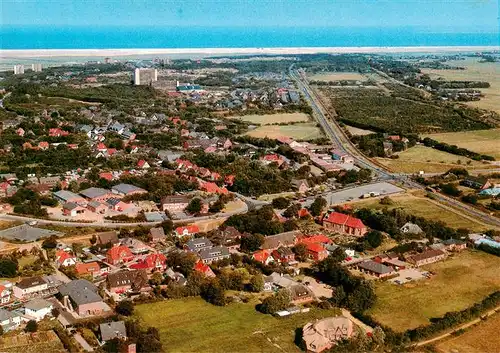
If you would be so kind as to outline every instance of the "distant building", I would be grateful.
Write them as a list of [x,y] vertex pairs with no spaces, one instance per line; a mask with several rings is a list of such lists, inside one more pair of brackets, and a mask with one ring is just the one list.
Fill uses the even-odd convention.
[[307,351],[317,353],[321,352],[330,348],[339,341],[348,339],[354,334],[354,326],[351,320],[342,316],[327,318],[306,324],[303,328],[303,339]]
[[440,250],[428,250],[421,253],[413,255],[407,257],[406,261],[413,265],[417,267],[428,264],[443,260],[447,257],[446,253]]
[[157,81],[158,74],[157,69],[140,68],[136,68],[134,71],[134,85],[147,85]]
[[341,234],[352,235],[358,237],[364,236],[367,231],[366,227],[360,219],[344,214],[336,212],[329,213],[329,215],[324,217],[322,222],[324,227],[329,230],[331,230]]
[[42,64],[40,63],[33,63],[32,66],[32,71],[37,72],[41,72],[42,70]]
[[14,70],[14,75],[24,74],[24,65],[16,64],[18,65],[14,65],[13,72]]

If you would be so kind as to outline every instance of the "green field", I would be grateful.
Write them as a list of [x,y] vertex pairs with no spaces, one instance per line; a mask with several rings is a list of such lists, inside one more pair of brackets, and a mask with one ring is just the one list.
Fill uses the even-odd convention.
[[443,316],[446,312],[462,310],[478,302],[491,293],[500,288],[500,277],[498,271],[500,267],[500,258],[483,252],[471,250],[453,256],[444,261],[425,266],[422,269],[437,273],[432,279],[419,281],[402,286],[398,286],[387,282],[380,282],[376,284],[376,291],[378,299],[376,305],[368,313],[384,324],[396,330],[401,331],[429,323],[429,318]]
[[264,125],[257,128],[249,131],[245,134],[253,137],[262,138],[266,137],[270,138],[289,137],[294,139],[303,140],[310,140],[318,138],[325,137],[324,136],[320,128],[317,127],[315,123],[299,123],[291,125]]
[[179,352],[300,352],[294,342],[296,330],[315,318],[320,318],[338,315],[337,310],[323,310],[311,309],[311,312],[304,314],[297,314],[289,317],[279,318],[257,312],[254,304],[233,304],[223,307],[218,307],[207,303],[199,298],[186,298],[136,306],[136,315],[147,325],[158,328],[164,348],[168,351]]

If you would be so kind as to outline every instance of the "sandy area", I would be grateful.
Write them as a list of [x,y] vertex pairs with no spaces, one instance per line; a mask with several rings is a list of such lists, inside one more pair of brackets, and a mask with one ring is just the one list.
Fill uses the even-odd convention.
[[332,81],[349,80],[364,81],[368,79],[365,76],[359,73],[355,72],[323,72],[319,73],[313,74],[308,77],[312,81],[324,81],[328,82]]
[[228,118],[233,119],[237,119],[249,122],[253,124],[258,124],[263,125],[279,123],[304,122],[309,121],[309,116],[304,113],[287,113],[281,114],[276,114],[254,115],[248,115],[228,117]]

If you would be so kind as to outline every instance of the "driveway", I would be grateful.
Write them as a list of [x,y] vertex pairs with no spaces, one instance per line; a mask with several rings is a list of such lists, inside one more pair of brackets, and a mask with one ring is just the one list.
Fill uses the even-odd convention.
[[323,284],[318,283],[315,279],[311,277],[305,276],[302,281],[303,285],[307,282],[308,282],[307,286],[314,294],[317,298],[323,297],[330,298],[333,296],[333,290],[327,285],[323,283]]

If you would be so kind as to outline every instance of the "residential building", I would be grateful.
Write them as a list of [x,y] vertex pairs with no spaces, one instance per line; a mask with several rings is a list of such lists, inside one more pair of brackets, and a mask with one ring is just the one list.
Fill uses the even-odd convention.
[[159,271],[163,271],[167,268],[166,263],[166,256],[161,253],[154,253],[146,256],[145,258],[130,266],[131,269],[140,270],[145,270],[149,272]]
[[24,65],[19,64],[15,64],[13,69],[14,75],[24,74]]
[[428,250],[418,254],[407,256],[406,261],[411,264],[417,267],[428,264],[443,260],[447,257],[447,255],[444,251],[440,250],[436,250],[432,249],[434,250]]
[[0,309],[0,325],[4,331],[2,332],[6,332],[17,329],[21,324],[21,315],[15,311],[11,311],[1,308]]
[[404,224],[400,229],[401,232],[407,234],[412,234],[416,235],[424,233],[423,232],[423,230],[417,225],[413,223],[409,222],[408,222]]
[[271,256],[271,252],[266,250],[260,250],[258,251],[257,251],[252,254],[252,258],[257,261],[265,265],[267,265],[273,262],[274,260],[275,259]]
[[230,254],[228,248],[223,246],[218,246],[207,249],[201,250],[199,253],[200,258],[204,264],[209,264],[215,261],[217,261],[230,258]]
[[329,230],[345,235],[350,235],[358,237],[361,237],[365,235],[367,231],[366,227],[360,219],[344,214],[337,212],[332,212],[324,217],[322,222],[324,227]]
[[148,252],[153,249],[140,240],[135,238],[129,237],[121,240],[121,245],[128,247],[132,253],[132,254],[136,255],[139,254],[143,254]]
[[78,279],[62,285],[59,288],[59,292],[62,298],[62,305],[71,311],[75,311],[81,316],[86,316],[101,315],[112,310],[106,303],[104,303],[98,292],[98,288],[92,283],[84,279]]
[[314,321],[305,325],[302,330],[302,337],[305,347],[308,352],[319,353],[332,347],[338,342],[340,341],[349,339],[353,334],[355,332],[353,322],[344,316],[339,316],[337,317],[332,317]]
[[329,253],[328,252],[322,244],[318,243],[311,243],[306,245],[307,247],[307,251],[308,257],[315,261],[320,261],[328,257]]
[[99,263],[94,261],[94,262],[83,263],[79,262],[75,266],[76,273],[80,276],[85,276],[98,277],[101,273],[101,268],[99,264]]
[[157,227],[155,228],[151,228],[149,232],[149,238],[151,242],[155,243],[163,241],[166,239],[166,236],[162,227]]
[[48,283],[43,278],[39,276],[32,277],[26,278],[17,283],[13,287],[13,292],[14,296],[20,299],[24,299],[27,297],[31,297],[39,293],[48,289]]
[[121,183],[121,184],[116,185],[111,188],[112,192],[122,196],[126,196],[147,193],[147,191],[143,189],[133,185]]
[[195,238],[190,240],[186,243],[184,247],[188,250],[197,253],[203,250],[212,248],[213,246],[212,242],[208,239],[204,237],[200,238]]
[[37,72],[42,72],[42,64],[40,63],[33,63],[32,66],[32,71]]
[[72,254],[63,250],[56,250],[56,255],[55,262],[57,267],[64,267],[76,265],[77,261],[77,257]]
[[174,195],[170,196],[167,196],[161,199],[161,206],[163,211],[168,211],[172,213],[176,213],[181,212],[187,207],[190,201],[190,200],[187,196],[181,195]]
[[466,249],[467,245],[465,241],[454,239],[446,239],[448,240],[444,240],[443,243],[445,245],[445,249],[448,251],[454,252],[458,252],[463,250]]
[[101,339],[102,343],[116,338],[120,340],[126,340],[127,336],[126,327],[124,321],[117,321],[111,322],[103,323],[99,325]]
[[126,246],[122,245],[115,245],[107,251],[106,256],[107,262],[111,264],[112,265],[117,265],[125,263],[133,260],[134,256],[130,249]]
[[191,226],[177,227],[175,230],[175,235],[178,237],[189,236],[197,234],[200,231],[198,226],[196,225],[189,225]]
[[300,193],[306,193],[310,188],[310,187],[306,179],[295,179],[291,181],[293,187]]
[[201,261],[199,261],[195,264],[194,269],[195,271],[201,273],[206,277],[210,277],[211,278],[216,277],[215,273],[213,272],[209,266]]
[[272,252],[272,255],[275,261],[282,263],[288,264],[289,263],[295,262],[295,255],[291,249],[290,248],[282,246]]
[[149,85],[158,80],[158,73],[157,69],[149,68],[136,68],[134,71],[133,77],[134,85]]
[[149,163],[147,161],[143,160],[139,160],[137,164],[137,167],[140,169],[149,169],[150,167]]
[[139,291],[148,285],[148,279],[147,274],[145,270],[121,270],[114,273],[110,273],[107,277],[106,282],[109,290],[114,293],[123,293],[129,291]]
[[288,289],[290,292],[291,296],[291,303],[296,305],[301,304],[309,303],[315,300],[315,296],[314,295],[310,289],[304,285],[300,283],[293,285]]
[[486,178],[482,177],[468,176],[461,183],[462,185],[476,189],[478,189],[483,190],[491,187],[492,185],[490,181]]
[[12,287],[9,281],[9,287],[6,285],[1,284],[0,287],[0,304],[4,304],[8,303],[11,299],[11,289]]
[[97,233],[95,235],[97,239],[97,240],[96,244],[101,245],[105,245],[110,244],[114,245],[120,242],[119,241],[118,235],[116,231],[107,231],[109,232],[105,232]]
[[261,247],[261,248],[265,250],[273,250],[277,249],[282,246],[285,247],[291,247],[296,245],[298,238],[302,233],[299,231],[291,231],[287,232],[281,233],[275,235],[269,236],[264,237],[264,242]]
[[40,321],[48,315],[50,315],[53,308],[53,304],[45,299],[41,299],[37,298],[32,300],[28,302],[24,305],[25,315],[32,319],[36,321]]
[[356,264],[356,267],[362,272],[378,278],[382,278],[387,277],[391,275],[395,272],[393,268],[377,262],[370,260],[366,260],[368,261],[363,261]]

